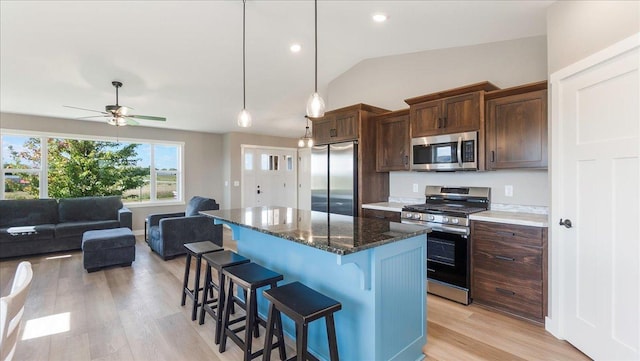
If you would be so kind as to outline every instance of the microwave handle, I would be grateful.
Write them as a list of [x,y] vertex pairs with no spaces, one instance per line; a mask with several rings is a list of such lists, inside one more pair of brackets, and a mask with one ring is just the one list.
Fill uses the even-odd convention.
[[463,159],[462,158],[462,137],[458,137],[457,152],[457,156],[459,167],[462,168]]

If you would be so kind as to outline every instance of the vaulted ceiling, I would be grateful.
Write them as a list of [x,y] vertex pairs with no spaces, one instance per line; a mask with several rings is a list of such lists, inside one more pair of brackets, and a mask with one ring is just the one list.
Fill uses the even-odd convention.
[[[135,113],[167,117],[167,122],[140,121],[140,125],[217,133],[242,132],[298,137],[303,133],[305,104],[314,87],[314,6],[312,0],[286,1],[249,0],[246,4],[246,101],[253,118],[252,128],[238,128],[235,118],[242,107],[242,1],[2,1],[0,6],[0,111],[63,118],[79,118],[93,113],[62,107],[68,105],[98,110],[115,103],[115,92],[110,81],[118,80],[124,83],[119,95],[120,104],[135,108]],[[365,59],[391,55],[528,37],[546,34],[546,9],[551,1],[341,1],[319,0],[318,5],[318,90],[325,98],[328,83]],[[385,13],[389,18],[383,24],[371,20],[374,13]],[[303,49],[297,54],[288,50],[292,43],[300,43]]]

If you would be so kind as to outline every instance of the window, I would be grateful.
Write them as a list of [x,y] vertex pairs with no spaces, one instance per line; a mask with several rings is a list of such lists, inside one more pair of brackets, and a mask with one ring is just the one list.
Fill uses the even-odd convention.
[[115,141],[111,139],[81,139],[62,136],[39,136],[16,134],[3,134],[0,138],[2,149],[2,180],[4,184],[0,199],[53,198],[69,198],[96,195],[121,195],[124,203],[182,201],[182,154],[183,144],[162,142]]
[[7,135],[2,137],[2,173],[4,186],[3,189],[3,199],[30,199],[39,198],[40,192],[41,156],[41,140],[38,138],[16,135]]

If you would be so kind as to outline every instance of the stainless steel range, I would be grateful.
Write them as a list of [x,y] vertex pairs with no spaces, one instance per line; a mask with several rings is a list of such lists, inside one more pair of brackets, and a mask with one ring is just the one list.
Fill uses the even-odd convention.
[[469,304],[470,274],[470,228],[469,215],[478,212],[488,210],[490,206],[490,188],[484,187],[461,187],[427,186],[425,190],[426,200],[424,204],[419,204],[402,207],[402,223],[418,224],[430,227],[432,231],[427,238],[427,286],[428,292],[450,299],[463,304]]

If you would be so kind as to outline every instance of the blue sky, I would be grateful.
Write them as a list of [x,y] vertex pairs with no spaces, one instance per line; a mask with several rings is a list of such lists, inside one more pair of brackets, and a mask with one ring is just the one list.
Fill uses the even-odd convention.
[[[155,145],[155,159],[156,167],[160,169],[178,169],[178,146],[168,145]],[[14,150],[21,151],[24,143],[29,137],[25,136],[11,135],[2,135],[2,163],[4,163],[10,159],[9,146],[13,146]],[[143,167],[148,167],[150,164],[150,144],[141,144],[137,149],[139,161],[137,164]],[[123,144],[130,144],[128,143],[120,143]]]

